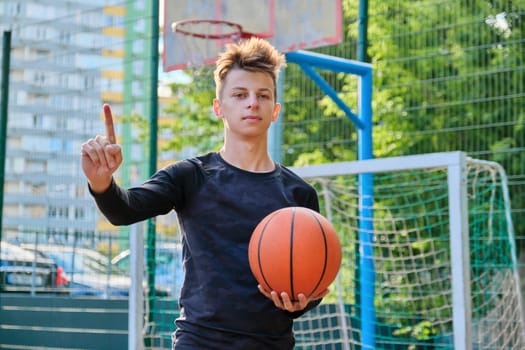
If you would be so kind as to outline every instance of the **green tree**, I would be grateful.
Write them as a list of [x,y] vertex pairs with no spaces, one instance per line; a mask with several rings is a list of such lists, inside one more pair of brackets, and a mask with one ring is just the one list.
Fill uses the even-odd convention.
[[[182,157],[205,153],[214,150],[218,150],[223,140],[223,130],[222,123],[215,116],[213,112],[212,102],[215,95],[215,91],[211,89],[202,89],[202,82],[193,82],[188,84],[184,83],[175,83],[170,86],[175,97],[175,102],[166,107],[163,112],[172,117],[170,123],[165,125],[159,126],[159,133],[168,132],[173,136],[169,142],[162,146],[161,151],[169,151]],[[207,80],[212,79],[211,73],[199,77],[200,79]]]
[[[403,0],[374,2],[369,11],[369,54],[374,71],[373,109],[374,113],[374,154],[378,157],[461,150],[479,158],[496,161],[502,164],[511,178],[512,206],[517,209],[525,207],[525,186],[517,180],[513,183],[512,178],[521,179],[525,176],[524,157],[525,142],[523,97],[525,80],[523,68],[524,47],[523,42],[525,1],[446,1],[440,2]],[[345,18],[356,18],[358,2],[344,0]],[[525,221],[517,214],[515,224],[519,236],[525,235]],[[348,37],[357,38],[357,25],[355,21],[348,25]],[[351,89],[351,82],[345,85]]]

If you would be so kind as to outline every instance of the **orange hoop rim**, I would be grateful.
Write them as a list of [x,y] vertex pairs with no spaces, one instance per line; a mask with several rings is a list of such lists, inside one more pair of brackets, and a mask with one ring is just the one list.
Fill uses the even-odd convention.
[[[248,38],[254,35],[251,33],[244,32],[242,26],[239,24],[234,22],[223,20],[197,19],[188,19],[175,22],[172,25],[172,29],[173,31],[182,35],[195,37],[197,38],[213,40],[217,40],[233,38]],[[202,33],[189,30],[184,27],[193,24],[201,24],[201,23],[225,25],[233,29],[224,33],[214,34]]]

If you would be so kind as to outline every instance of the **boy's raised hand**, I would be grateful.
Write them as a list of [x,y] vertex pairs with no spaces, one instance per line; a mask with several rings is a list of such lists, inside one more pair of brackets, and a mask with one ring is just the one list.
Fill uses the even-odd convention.
[[111,109],[108,104],[104,104],[103,108],[105,117],[105,122],[106,136],[98,135],[82,144],[81,151],[82,168],[86,176],[92,190],[99,193],[105,191],[111,184],[113,174],[118,168],[122,162],[122,151],[120,146],[116,142],[116,138]]

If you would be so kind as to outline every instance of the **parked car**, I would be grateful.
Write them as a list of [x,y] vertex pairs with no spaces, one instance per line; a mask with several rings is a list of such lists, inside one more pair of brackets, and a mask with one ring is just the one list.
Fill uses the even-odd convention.
[[[129,290],[131,286],[131,280],[128,274],[111,263],[111,258],[95,250],[70,246],[56,245],[38,245],[37,249],[39,254],[54,261],[63,268],[68,277],[69,281],[68,288],[71,296],[77,296],[118,297],[125,297],[129,296]],[[156,295],[161,296],[167,296],[167,291],[161,288],[156,291]]]
[[[128,276],[122,271],[111,264],[110,258],[96,251],[91,249],[60,245],[38,245],[36,248],[38,254],[42,257],[53,260],[57,265],[63,268],[69,280],[68,289],[71,296],[98,296],[109,297],[128,296],[131,282]],[[34,250],[35,246],[28,245],[24,248]]]
[[[182,265],[182,246],[180,243],[171,242],[167,243],[158,243],[155,250],[155,261],[156,265],[155,272],[155,288],[158,290],[165,290],[170,297],[179,298],[182,283],[184,276]],[[125,271],[126,275],[130,273],[130,258],[131,251],[127,249],[118,254],[115,258],[112,259],[112,264],[120,270]],[[147,268],[147,250],[145,246],[144,253],[144,260],[145,271]],[[144,283],[146,283],[147,277],[145,274],[144,279]]]
[[68,283],[64,270],[60,267],[51,259],[40,256],[17,245],[2,241],[0,247],[0,291],[5,292],[35,292],[39,293],[46,292],[61,292]]

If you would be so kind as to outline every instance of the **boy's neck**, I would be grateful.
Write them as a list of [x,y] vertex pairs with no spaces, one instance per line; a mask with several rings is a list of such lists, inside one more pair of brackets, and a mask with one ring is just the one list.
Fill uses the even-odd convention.
[[256,172],[269,172],[275,170],[275,164],[269,155],[268,152],[266,143],[262,144],[253,144],[246,142],[238,142],[234,144],[225,142],[225,143],[219,152],[221,156],[225,161],[234,166],[247,171]]

